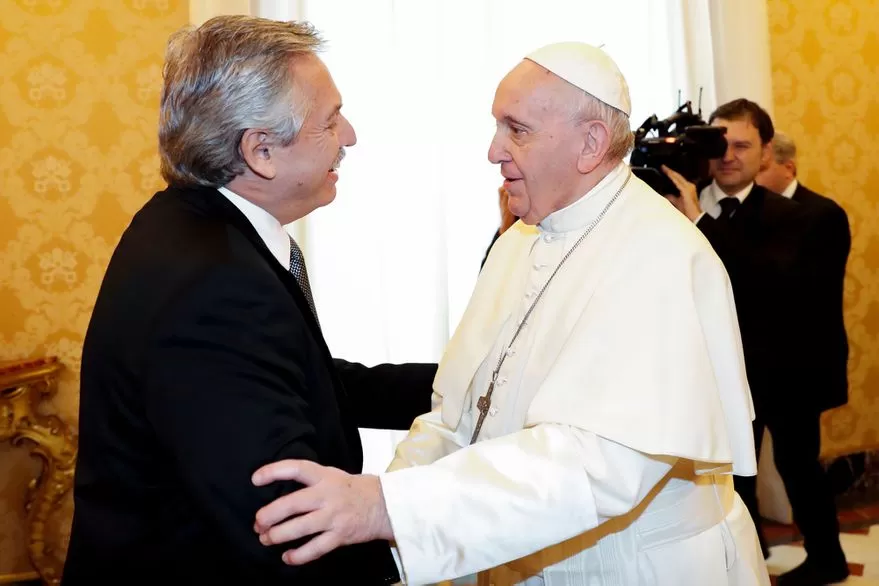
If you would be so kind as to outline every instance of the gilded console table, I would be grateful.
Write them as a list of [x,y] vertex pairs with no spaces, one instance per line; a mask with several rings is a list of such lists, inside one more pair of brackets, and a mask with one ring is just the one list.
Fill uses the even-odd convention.
[[0,441],[6,441],[29,448],[31,455],[39,457],[43,463],[42,471],[29,485],[26,506],[28,525],[28,538],[27,549],[31,562],[45,584],[53,586],[60,584],[64,555],[46,539],[46,530],[50,517],[57,515],[61,500],[72,487],[77,445],[75,433],[56,416],[40,414],[40,405],[56,392],[58,375],[62,367],[55,357],[14,362],[0,362]]

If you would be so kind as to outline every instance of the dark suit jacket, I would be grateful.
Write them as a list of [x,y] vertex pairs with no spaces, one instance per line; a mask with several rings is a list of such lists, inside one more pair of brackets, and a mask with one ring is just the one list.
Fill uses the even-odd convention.
[[429,410],[434,365],[383,366],[375,369],[333,360],[295,278],[276,261],[245,217],[214,188],[170,189],[155,195],[134,218],[111,258],[87,332],[82,357],[79,452],[74,490],[75,512],[64,578],[65,586],[99,584],[108,580],[129,584],[387,584],[399,579],[387,542],[374,542],[342,548],[307,566],[289,567],[280,560],[285,547],[262,547],[253,530],[255,513],[262,506],[301,487],[288,481],[256,489],[250,475],[263,464],[288,458],[307,459],[355,473],[361,470],[363,456],[357,427],[408,428],[415,416]]
[[725,265],[732,285],[740,327],[749,383],[758,416],[787,413],[800,409],[811,411],[822,408],[822,401],[810,383],[816,365],[808,363],[813,351],[810,345],[814,329],[805,296],[813,286],[815,275],[809,264],[819,244],[815,216],[803,205],[755,185],[731,220],[716,220],[706,214],[696,223]]
[[805,310],[812,325],[811,331],[811,355],[809,359],[815,366],[812,383],[819,409],[824,410],[845,404],[848,399],[847,367],[849,350],[843,312],[844,281],[847,262],[851,247],[851,236],[847,214],[837,203],[799,184],[792,199],[810,209],[817,222],[816,234],[820,241],[814,248],[814,256],[807,260],[813,274],[813,287],[807,293]]

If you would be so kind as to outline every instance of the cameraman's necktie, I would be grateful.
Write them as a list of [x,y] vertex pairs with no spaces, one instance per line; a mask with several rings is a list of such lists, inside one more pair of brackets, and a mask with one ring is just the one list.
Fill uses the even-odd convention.
[[300,248],[293,238],[290,236],[290,265],[289,269],[297,281],[316,320],[319,324],[315,305],[310,287],[304,256]]
[[733,197],[725,197],[718,202],[721,208],[720,218],[725,219],[730,219],[735,213],[740,204],[739,198]]

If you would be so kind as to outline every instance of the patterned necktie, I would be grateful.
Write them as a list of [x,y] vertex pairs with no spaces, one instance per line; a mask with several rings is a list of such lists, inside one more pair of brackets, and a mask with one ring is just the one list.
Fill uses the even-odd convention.
[[718,203],[721,208],[720,218],[726,219],[730,219],[735,213],[741,202],[735,197],[724,197]]
[[315,318],[319,325],[316,309],[309,282],[304,256],[300,248],[293,238],[290,236],[290,265],[289,269],[298,283]]

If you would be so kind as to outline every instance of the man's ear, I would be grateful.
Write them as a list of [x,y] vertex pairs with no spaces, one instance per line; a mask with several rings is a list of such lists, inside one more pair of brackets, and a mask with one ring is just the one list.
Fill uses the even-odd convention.
[[761,156],[760,170],[764,170],[770,167],[773,159],[774,155],[773,149],[771,141],[763,145]]
[[582,123],[583,146],[577,161],[577,167],[579,172],[585,174],[591,172],[600,165],[609,149],[611,140],[610,131],[608,127],[603,121],[597,120],[593,120]]
[[246,163],[253,173],[265,179],[272,179],[276,176],[277,171],[273,157],[273,143],[269,140],[269,136],[265,131],[257,129],[247,129],[242,136],[239,146],[240,151]]

